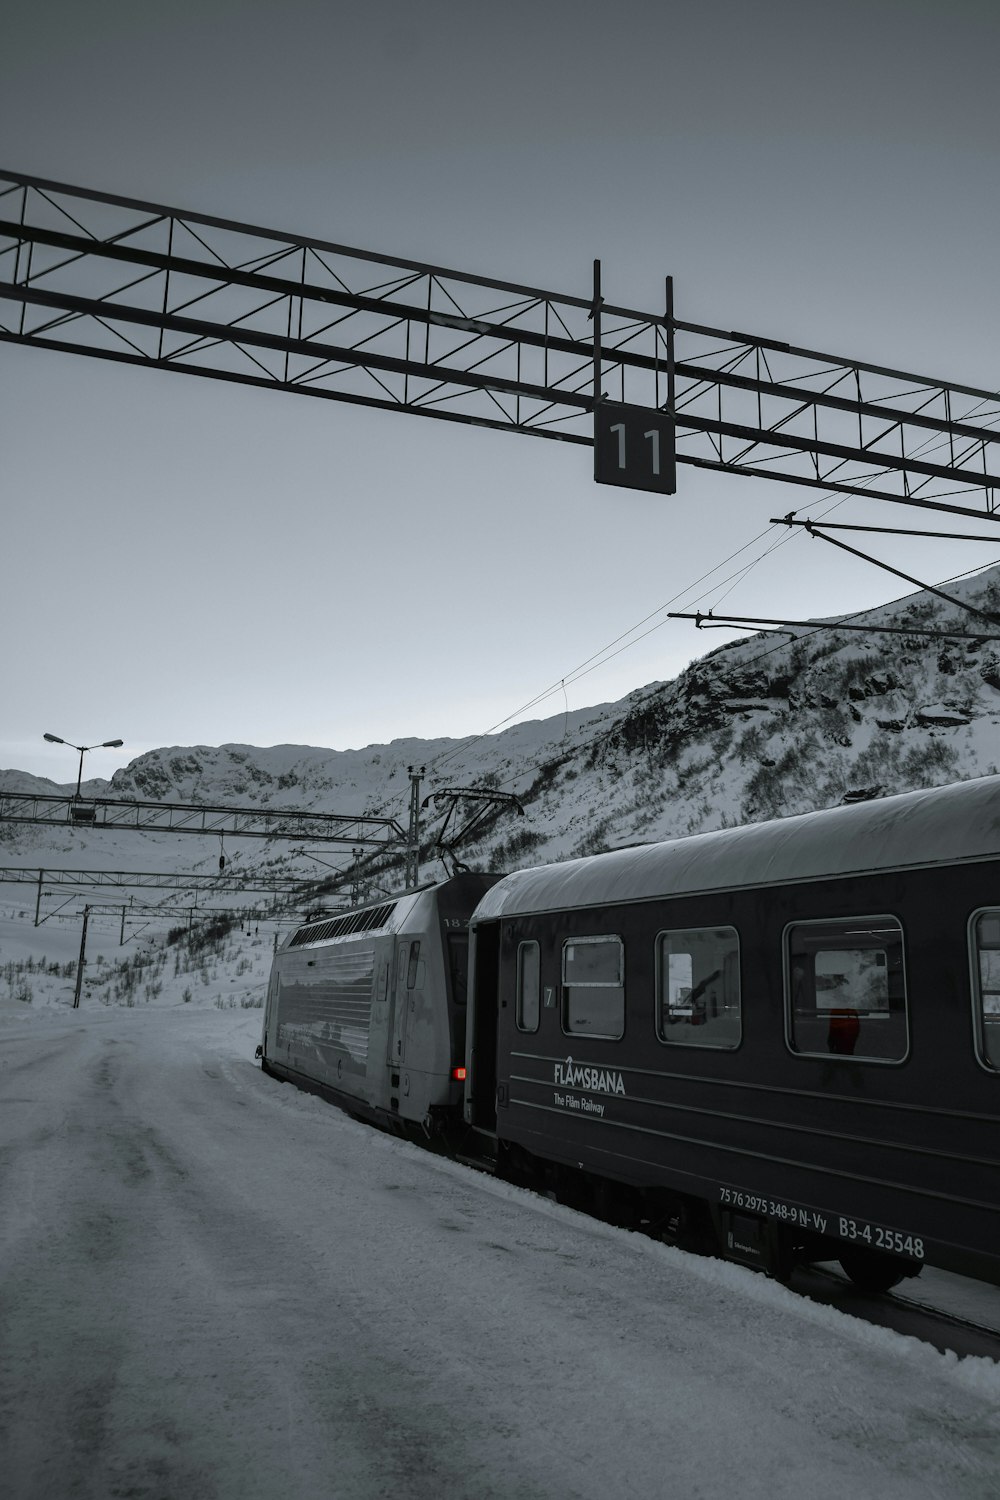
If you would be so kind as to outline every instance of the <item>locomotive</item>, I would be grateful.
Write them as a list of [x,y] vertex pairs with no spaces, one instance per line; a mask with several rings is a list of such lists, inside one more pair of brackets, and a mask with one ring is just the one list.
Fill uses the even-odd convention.
[[268,986],[262,1043],[258,1050],[266,1072],[322,1093],[355,1116],[401,1133],[435,1136],[460,1117],[465,1073],[469,917],[481,896],[498,877],[464,872],[446,881],[343,914],[308,922],[294,931],[275,955]]
[[[882,1291],[929,1264],[1000,1283],[1000,779],[987,778],[495,876],[467,876],[401,899],[399,936],[359,967],[358,935],[301,928],[277,956],[265,1022],[264,1063],[273,1072],[322,1085],[355,1113],[442,1131],[467,1155],[477,1150],[500,1173],[606,1217],[786,1278],[795,1265],[837,1259],[858,1286]],[[316,975],[357,972],[358,999],[349,1025],[304,975],[309,952]],[[419,928],[429,964],[394,1056],[412,954],[402,934]],[[460,948],[445,962],[448,934],[469,936],[468,1004],[461,1004]],[[377,907],[335,921],[376,922]],[[464,1075],[455,1050],[464,1033]]]

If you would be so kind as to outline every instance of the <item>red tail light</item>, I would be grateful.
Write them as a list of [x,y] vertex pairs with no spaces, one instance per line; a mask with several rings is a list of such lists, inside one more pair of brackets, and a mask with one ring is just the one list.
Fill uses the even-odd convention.
[[465,1081],[467,1076],[467,1071],[465,1066],[454,1066],[451,1075],[453,1081]]

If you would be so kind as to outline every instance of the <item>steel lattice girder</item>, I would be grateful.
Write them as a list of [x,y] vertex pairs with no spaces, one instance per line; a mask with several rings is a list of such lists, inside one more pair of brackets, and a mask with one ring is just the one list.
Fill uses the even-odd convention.
[[132,889],[188,890],[201,893],[224,892],[251,892],[267,894],[299,895],[315,889],[318,882],[314,879],[308,881],[289,877],[260,877],[252,874],[242,875],[237,873],[216,875],[183,873],[31,868],[0,865],[0,884],[30,884],[34,886],[66,886],[76,888],[110,887]]
[[590,445],[595,396],[664,411],[672,379],[678,462],[976,516],[996,511],[1000,402],[996,393],[938,381],[757,337],[546,291],[8,172],[0,172],[0,297],[8,304],[0,339]]
[[[146,927],[155,919],[169,917],[193,918],[200,922],[223,916],[259,920],[274,924],[299,925],[299,916],[254,907],[208,906],[167,904],[145,905],[137,903],[124,908],[125,921],[134,923],[141,920]],[[112,916],[121,920],[124,905],[120,902],[86,903],[90,916]],[[64,914],[61,909],[47,914],[40,924]],[[66,915],[78,917],[82,915],[82,908]]]
[[406,835],[395,819],[364,815],[353,816],[288,809],[215,807],[207,805],[137,801],[109,798],[77,798],[71,795],[27,794],[0,791],[0,822],[70,825],[91,828],[112,828],[156,832],[229,835],[386,848],[406,843]]

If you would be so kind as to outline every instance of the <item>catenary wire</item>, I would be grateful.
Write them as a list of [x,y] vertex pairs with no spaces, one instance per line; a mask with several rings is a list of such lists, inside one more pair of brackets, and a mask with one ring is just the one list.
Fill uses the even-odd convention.
[[[489,736],[560,691],[565,694],[566,683],[571,685],[624,652],[667,623],[665,619],[636,634],[645,625],[695,589],[703,582],[776,529],[772,524],[610,642],[510,714],[478,734],[469,737],[434,759],[427,768],[428,772],[439,770]],[[795,533],[785,532],[772,540],[757,557],[720,581],[716,587],[726,591],[715,596],[714,605],[723,601],[757,566],[781,547],[795,539]],[[829,492],[830,502],[815,519],[821,524],[824,517],[831,515],[852,497],[841,492]],[[918,454],[939,450],[946,446],[943,439],[929,438],[914,451]],[[748,665],[787,647],[787,642],[782,642],[754,656]],[[987,564],[972,568],[942,581],[947,583],[981,570]],[[528,767],[498,784],[509,785],[520,779]],[[830,627],[824,625],[795,638],[801,640]],[[864,609],[845,616],[846,620],[856,619],[870,610]],[[876,607],[885,607],[899,601],[893,600]],[[694,603],[712,590],[705,590]],[[875,471],[876,477],[889,471]],[[999,390],[991,400],[1000,398]]]

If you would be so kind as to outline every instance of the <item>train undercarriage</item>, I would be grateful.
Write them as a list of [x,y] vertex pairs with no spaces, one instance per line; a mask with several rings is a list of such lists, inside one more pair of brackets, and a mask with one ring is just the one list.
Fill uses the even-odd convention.
[[499,1142],[496,1163],[496,1175],[614,1225],[650,1236],[691,1253],[718,1257],[762,1271],[774,1279],[787,1283],[796,1267],[836,1261],[858,1290],[871,1294],[882,1294],[921,1271],[922,1262],[863,1247],[847,1247],[839,1239],[770,1221],[762,1216],[729,1210],[691,1195],[656,1186],[636,1186],[594,1174],[573,1166],[540,1158],[519,1145]]

